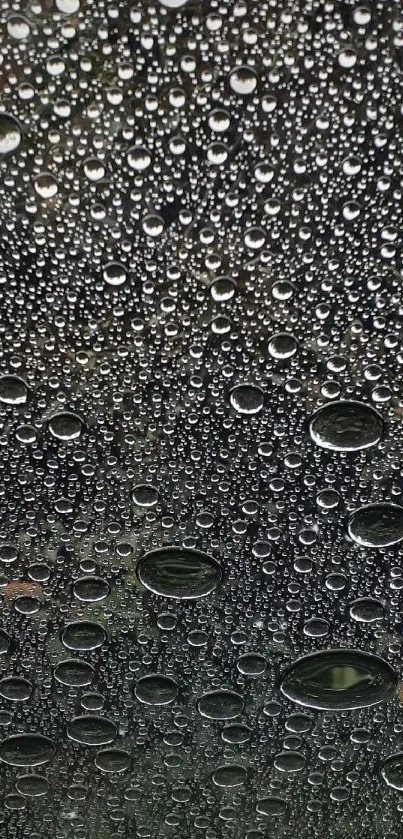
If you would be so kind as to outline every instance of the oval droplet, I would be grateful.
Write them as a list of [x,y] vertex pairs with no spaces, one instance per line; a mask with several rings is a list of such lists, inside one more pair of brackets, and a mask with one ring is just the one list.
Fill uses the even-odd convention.
[[0,155],[8,155],[15,151],[21,143],[21,128],[19,123],[12,115],[3,112],[0,116]]
[[172,546],[154,550],[144,555],[140,560],[137,567],[137,574],[140,581],[147,589],[158,595],[178,599],[193,599],[206,596],[216,589],[223,577],[219,563],[212,557],[200,551]]
[[224,765],[219,767],[213,772],[212,777],[214,784],[221,787],[234,787],[242,785],[245,782],[247,773],[245,768],[240,765],[232,764],[230,765]]
[[281,680],[280,689],[285,696],[297,704],[322,710],[348,710],[373,706],[382,702],[390,697],[396,689],[397,676],[388,663],[378,656],[352,649],[333,649],[307,655],[296,661],[284,674]]
[[113,722],[104,717],[83,715],[75,718],[67,725],[67,736],[72,740],[82,745],[95,746],[99,746],[106,745],[113,742],[117,736],[117,728]]
[[384,617],[384,609],[382,604],[379,600],[372,598],[358,598],[350,605],[350,616],[358,622],[369,623],[380,620]]
[[383,432],[383,420],[379,413],[370,406],[358,401],[341,400],[324,406],[314,413],[311,419],[309,428],[312,441],[322,448],[334,451],[351,452],[362,450],[378,444]]
[[362,507],[352,513],[348,523],[348,533],[351,539],[359,545],[375,548],[387,547],[399,543],[403,538],[403,507],[389,502],[370,504]]
[[131,764],[131,759],[129,753],[123,750],[113,749],[106,749],[97,753],[95,760],[95,764],[97,768],[106,773],[121,773],[128,770]]
[[17,780],[16,785],[17,791],[21,794],[28,797],[39,797],[47,794],[49,790],[49,784],[46,778],[42,776],[34,774],[21,775]]
[[31,697],[33,691],[33,687],[30,681],[26,679],[13,676],[7,677],[0,680],[0,696],[10,701],[21,702],[28,701]]
[[165,705],[173,702],[176,698],[178,691],[178,687],[175,681],[171,678],[167,676],[158,674],[150,674],[139,679],[135,686],[135,696],[142,703],[150,705]]
[[101,624],[84,621],[80,621],[67,625],[63,631],[61,639],[66,648],[77,651],[88,651],[96,649],[102,646],[105,642],[107,638],[107,634]]
[[285,812],[287,806],[287,802],[283,799],[275,796],[271,796],[263,799],[257,802],[256,806],[256,810],[259,814],[267,817],[271,817],[281,815]]
[[403,789],[403,751],[390,756],[384,762],[381,769],[381,775],[387,785],[397,790],[402,791]]
[[54,669],[54,677],[59,683],[70,687],[81,687],[89,685],[91,683],[94,676],[94,668],[89,664],[79,659],[71,659],[60,662]]
[[231,390],[230,397],[230,404],[238,414],[247,415],[254,415],[258,413],[262,410],[264,403],[264,392],[258,385],[244,383],[236,386]]
[[20,405],[26,403],[28,396],[28,386],[22,378],[12,375],[4,375],[0,377],[0,402],[10,405]]
[[78,415],[70,412],[57,413],[49,419],[49,429],[52,436],[61,441],[68,442],[79,438],[83,429],[83,422]]
[[3,631],[5,630],[0,629],[0,655],[3,655],[7,653],[10,647],[11,641],[10,637],[7,632]]
[[78,579],[73,585],[73,592],[75,597],[82,602],[90,603],[102,601],[110,595],[110,588],[107,582],[100,577],[92,576],[86,576]]
[[132,492],[132,501],[138,506],[146,508],[154,507],[158,503],[159,497],[158,489],[149,484],[142,484],[135,486]]
[[55,751],[55,746],[51,739],[41,734],[19,734],[7,738],[0,743],[0,761],[12,766],[29,767],[33,767],[45,764],[51,760]]
[[274,763],[275,768],[284,773],[292,773],[300,771],[305,767],[305,757],[298,751],[287,750],[281,752],[275,756]]
[[234,691],[224,690],[219,690],[211,691],[203,695],[198,701],[197,705],[199,713],[204,717],[213,720],[229,720],[238,716],[242,713],[244,706],[244,702],[242,696]]

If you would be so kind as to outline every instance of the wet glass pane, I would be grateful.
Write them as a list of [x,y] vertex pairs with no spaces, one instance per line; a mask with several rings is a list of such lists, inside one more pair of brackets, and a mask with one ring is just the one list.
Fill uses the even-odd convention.
[[140,0],[137,4],[96,0],[4,1],[1,20],[0,135],[0,458],[0,832],[9,839],[400,839],[403,813],[402,621],[403,465],[402,131],[403,11],[399,0],[320,2],[316,0]]

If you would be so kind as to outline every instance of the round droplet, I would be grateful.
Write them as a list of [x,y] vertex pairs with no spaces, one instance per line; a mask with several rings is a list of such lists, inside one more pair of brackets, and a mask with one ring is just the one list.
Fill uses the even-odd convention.
[[5,563],[3,564],[9,565],[13,563],[17,560],[18,556],[18,548],[11,544],[4,544],[0,546],[0,562]]
[[264,656],[257,654],[245,654],[238,660],[237,665],[238,671],[244,675],[255,677],[263,674],[267,667],[267,661]]
[[128,151],[127,155],[127,159],[129,166],[137,172],[142,172],[146,171],[149,167],[151,163],[151,156],[149,152],[145,147],[141,146],[132,146]]
[[193,599],[206,596],[216,589],[223,577],[219,563],[212,557],[200,551],[172,546],[151,551],[143,556],[138,563],[137,570],[138,577],[143,586],[154,593],[163,596],[178,599]]
[[159,497],[158,489],[149,484],[142,484],[135,486],[132,492],[132,501],[138,506],[146,508],[154,507],[158,503]]
[[109,285],[114,287],[118,287],[122,285],[126,280],[127,276],[126,268],[122,264],[118,262],[110,262],[103,268],[103,278],[105,282]]
[[369,623],[380,620],[384,617],[384,609],[382,603],[378,600],[371,598],[359,598],[352,603],[350,607],[350,616],[358,622]]
[[61,662],[55,667],[54,672],[55,679],[60,683],[69,687],[82,687],[90,684],[94,676],[94,671],[92,666],[86,662],[79,659],[70,659]]
[[7,738],[0,743],[0,761],[12,766],[29,767],[33,767],[45,764],[51,760],[55,751],[55,746],[51,739],[45,736],[38,734],[19,734]]
[[289,750],[278,753],[274,760],[274,764],[275,768],[282,772],[291,773],[301,771],[305,766],[305,759],[303,755],[296,751],[287,751]]
[[212,299],[217,302],[224,302],[228,301],[233,298],[236,288],[234,281],[231,278],[224,276],[217,278],[213,283],[210,290],[211,292]]
[[341,400],[324,406],[313,415],[310,422],[310,433],[312,441],[322,448],[334,451],[347,452],[359,451],[375,445],[379,442],[383,432],[383,422],[379,413],[369,405],[356,401],[345,401]]
[[28,387],[25,381],[20,377],[12,375],[5,375],[0,377],[0,402],[10,405],[20,405],[26,403],[28,396]]
[[255,385],[246,383],[235,386],[230,393],[230,404],[238,414],[249,415],[253,415],[258,413],[262,410],[264,403],[264,393],[261,388]]
[[150,705],[165,705],[173,702],[176,698],[178,691],[178,686],[174,680],[164,675],[156,674],[150,674],[138,680],[134,690],[136,698],[142,703]]
[[231,765],[224,765],[219,767],[213,772],[212,777],[214,784],[221,787],[234,787],[242,785],[245,782],[247,773],[245,768],[240,765],[233,764]]
[[384,762],[381,769],[381,775],[387,785],[397,790],[402,791],[403,789],[403,751],[390,756]]
[[357,650],[347,649],[334,649],[307,655],[296,661],[283,675],[280,686],[282,692],[285,696],[298,704],[323,710],[348,710],[376,705],[389,698],[396,689],[397,679],[396,675],[388,663],[377,656]]
[[262,799],[257,803],[256,808],[257,813],[264,816],[268,817],[272,817],[276,816],[281,815],[286,811],[287,803],[284,799],[275,796]]
[[11,641],[10,637],[7,632],[3,631],[5,630],[0,629],[0,655],[3,655],[7,653],[10,647]]
[[82,432],[83,427],[83,423],[79,416],[73,413],[67,412],[62,412],[54,415],[49,421],[49,429],[53,437],[64,442],[68,442],[79,438]]
[[242,696],[234,691],[228,690],[216,690],[204,694],[198,701],[198,710],[201,715],[209,719],[219,721],[232,719],[242,714],[244,703]]
[[0,155],[6,155],[15,151],[21,143],[21,130],[19,122],[12,116],[6,113],[0,113]]
[[23,702],[28,701],[31,697],[33,689],[31,682],[26,679],[13,676],[7,677],[0,680],[0,696],[8,700],[18,702]]
[[131,759],[129,753],[123,750],[113,749],[106,749],[97,753],[95,760],[95,764],[97,768],[106,773],[121,773],[128,770],[131,764]]
[[237,94],[241,96],[249,96],[255,91],[257,84],[257,77],[255,71],[251,68],[247,66],[238,66],[230,73],[229,83],[232,90]]
[[75,597],[82,602],[90,603],[102,601],[110,595],[110,588],[107,582],[100,577],[92,576],[86,576],[78,579],[73,586],[73,592]]
[[42,776],[34,774],[21,775],[17,780],[16,785],[17,791],[23,795],[29,797],[39,797],[47,794],[49,790],[49,784],[46,778]]
[[96,649],[102,646],[105,642],[107,638],[106,632],[100,624],[83,621],[79,621],[68,625],[63,631],[61,640],[66,648],[77,651],[88,651]]
[[298,343],[295,337],[288,333],[276,333],[271,339],[268,346],[268,350],[271,357],[280,360],[285,360],[294,356],[298,348]]
[[56,178],[50,173],[44,172],[37,175],[34,181],[35,192],[44,200],[48,200],[54,198],[58,192],[58,184]]
[[117,736],[117,730],[115,724],[106,718],[97,716],[88,716],[87,715],[77,717],[70,722],[67,727],[67,736],[72,740],[82,745],[95,746],[99,746],[106,745],[113,742]]
[[348,524],[348,533],[351,539],[359,545],[375,548],[387,547],[399,543],[403,538],[403,507],[387,502],[376,504],[371,504],[362,507],[351,514]]

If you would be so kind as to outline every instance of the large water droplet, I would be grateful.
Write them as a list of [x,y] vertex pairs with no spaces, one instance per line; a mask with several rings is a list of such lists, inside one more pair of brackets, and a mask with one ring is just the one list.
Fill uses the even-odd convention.
[[0,155],[6,155],[15,151],[21,143],[21,129],[18,121],[12,116],[6,113],[2,113],[0,116]]
[[138,680],[135,686],[135,695],[140,702],[150,705],[165,705],[173,702],[176,698],[178,691],[178,686],[174,680],[164,675],[156,674],[150,674]]
[[106,749],[97,753],[95,760],[95,764],[97,768],[106,773],[121,773],[129,769],[131,764],[130,754],[124,750],[112,749]]
[[399,543],[403,538],[403,507],[387,502],[366,505],[353,512],[348,522],[348,532],[351,539],[359,545],[376,548],[386,547]]
[[6,677],[0,680],[0,695],[5,699],[16,702],[24,702],[30,699],[33,689],[31,682],[27,679],[14,676]]
[[334,649],[307,655],[296,661],[283,675],[280,686],[282,693],[294,702],[309,707],[325,710],[348,710],[375,705],[389,698],[396,689],[397,681],[396,675],[388,663],[377,656],[356,650],[346,649]]
[[403,789],[403,751],[390,756],[385,760],[381,769],[381,774],[387,785],[397,790],[402,791]]
[[79,438],[82,432],[83,427],[83,423],[79,416],[73,413],[67,412],[62,412],[54,415],[49,421],[49,429],[52,435],[59,440],[67,442]]
[[107,582],[99,577],[91,576],[87,576],[78,579],[73,586],[73,592],[75,597],[80,601],[89,603],[103,601],[110,593],[110,588]]
[[158,489],[149,484],[141,484],[136,486],[135,486],[132,492],[132,501],[138,506],[146,508],[154,507],[158,503],[159,497]]
[[65,647],[77,651],[89,651],[100,647],[106,640],[107,636],[105,631],[101,624],[84,621],[80,621],[67,625],[63,631],[61,640]]
[[0,760],[5,763],[12,766],[29,767],[35,767],[49,762],[53,757],[55,750],[54,744],[50,738],[39,734],[19,734],[7,738],[0,743]]
[[5,375],[0,377],[0,402],[10,405],[20,405],[26,403],[28,396],[28,387],[25,381],[20,377],[12,375]]
[[253,384],[246,383],[235,386],[230,393],[230,404],[238,414],[252,415],[257,414],[262,410],[264,402],[264,393],[261,388]]
[[220,565],[214,558],[200,551],[172,546],[154,550],[144,555],[140,560],[137,566],[137,572],[140,582],[149,590],[159,595],[179,599],[193,599],[206,596],[212,592],[220,583],[222,576]]
[[345,401],[341,400],[324,406],[313,415],[310,422],[310,434],[314,443],[324,449],[347,452],[358,451],[376,445],[382,436],[383,428],[383,422],[379,413],[369,405],[356,401]]
[[256,806],[256,810],[259,814],[267,817],[271,817],[281,815],[285,812],[287,806],[287,802],[283,799],[278,797],[271,796],[260,800]]
[[203,695],[198,701],[198,710],[201,715],[209,719],[216,720],[227,720],[232,719],[240,715],[243,711],[244,703],[242,696],[234,691],[224,690],[219,690],[211,691]]
[[55,679],[62,684],[71,687],[81,687],[91,684],[94,674],[93,666],[79,659],[70,659],[61,662],[55,667],[54,672]]
[[224,765],[219,767],[213,772],[212,779],[216,786],[225,787],[234,787],[242,785],[245,782],[247,773],[244,767],[240,765],[233,764],[231,765]]
[[256,88],[257,84],[257,77],[255,71],[251,68],[247,66],[238,66],[231,72],[229,80],[230,86],[235,93],[241,96],[248,96],[252,94]]
[[106,745],[113,742],[117,736],[117,730],[115,724],[106,718],[97,716],[89,716],[85,715],[77,717],[70,722],[67,727],[67,734],[70,739],[82,745],[95,746]]
[[18,792],[27,797],[39,797],[47,794],[49,790],[49,784],[46,778],[40,775],[34,774],[27,774],[19,777],[16,783],[16,788]]

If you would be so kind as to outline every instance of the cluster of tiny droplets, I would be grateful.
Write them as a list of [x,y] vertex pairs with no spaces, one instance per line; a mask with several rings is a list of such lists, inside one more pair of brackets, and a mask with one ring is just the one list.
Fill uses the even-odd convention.
[[[0,830],[4,839],[290,839],[400,839],[402,828],[403,762],[384,763],[403,749],[401,565],[398,542],[403,538],[402,499],[403,328],[402,271],[403,63],[403,10],[399,0],[261,0],[118,0],[2,0],[0,45],[0,594]],[[346,647],[377,656],[392,667],[398,682],[393,698],[377,705],[334,711],[296,705],[279,687],[286,669],[308,653]],[[175,594],[163,547],[176,546],[178,568],[194,568],[189,589]],[[353,400],[354,443],[334,445],[343,420],[340,400]]]

